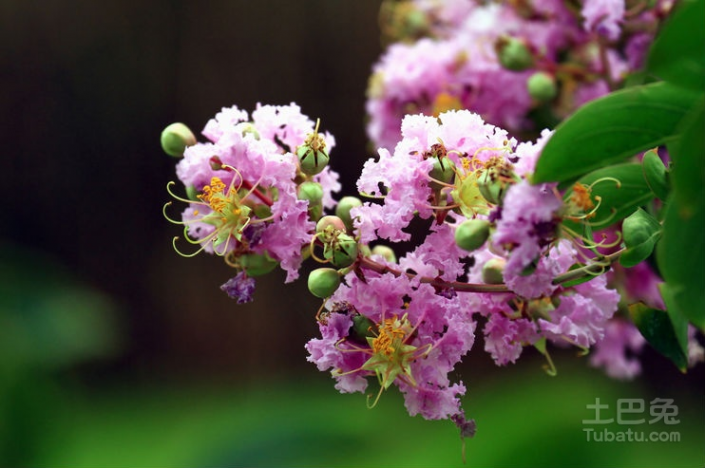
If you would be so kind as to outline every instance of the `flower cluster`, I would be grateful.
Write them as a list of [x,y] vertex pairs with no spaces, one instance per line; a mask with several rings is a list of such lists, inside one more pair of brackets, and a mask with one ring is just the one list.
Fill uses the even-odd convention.
[[448,375],[473,345],[476,329],[485,336],[485,348],[499,366],[516,361],[524,348],[546,340],[587,348],[604,338],[606,324],[618,308],[619,296],[602,276],[572,287],[563,287],[560,278],[581,261],[580,246],[561,235],[561,220],[571,210],[554,185],[531,185],[528,181],[540,149],[549,136],[548,132],[536,143],[517,144],[505,131],[487,123],[471,111],[447,111],[437,118],[415,115],[403,118],[402,137],[393,154],[381,148],[378,159],[367,161],[357,185],[361,193],[381,199],[352,208],[353,234],[364,244],[382,239],[397,242],[410,239],[409,224],[413,218],[427,219],[429,232],[421,244],[397,261],[373,254],[361,257],[326,301],[320,324],[322,338],[308,342],[309,359],[322,370],[331,370],[341,392],[365,391],[367,375],[378,375],[380,392],[395,383],[404,394],[410,414],[420,414],[428,419],[457,418],[461,411],[459,397],[466,391],[462,382],[451,383]]
[[296,280],[302,259],[302,246],[309,242],[317,220],[323,209],[335,205],[331,193],[339,191],[338,175],[327,166],[328,153],[336,144],[331,134],[320,135],[310,119],[301,113],[298,106],[293,104],[286,106],[258,106],[249,120],[247,112],[234,107],[225,108],[206,124],[202,134],[210,141],[197,144],[188,131],[185,138],[176,132],[179,128],[170,127],[163,133],[163,140],[184,141],[174,154],[180,158],[175,172],[187,191],[185,198],[171,192],[175,198],[188,204],[180,220],[172,221],[184,226],[184,240],[196,246],[195,251],[183,256],[192,256],[202,251],[219,255],[241,272],[222,287],[241,302],[250,301],[255,284],[251,278],[269,272],[279,264],[287,273],[287,282]]
[[[586,184],[578,182],[568,189],[532,179],[540,154],[552,135],[539,115],[561,119],[582,103],[606,93],[629,72],[638,68],[654,31],[635,26],[656,23],[671,7],[665,0],[626,8],[623,1],[585,0],[579,10],[559,1],[487,3],[468,0],[384,2],[385,32],[399,42],[390,46],[369,80],[369,136],[378,147],[377,156],[365,162],[356,186],[361,197],[332,198],[340,188],[337,174],[327,166],[335,140],[295,106],[258,106],[251,116],[236,107],[223,109],[202,131],[208,141],[200,144],[185,126],[175,123],[161,134],[165,151],[180,158],[176,171],[187,195],[170,194],[187,205],[176,223],[184,226],[184,240],[195,246],[191,256],[203,251],[221,256],[237,273],[220,288],[239,302],[251,301],[255,278],[281,265],[290,281],[296,280],[304,257],[323,264],[308,275],[308,290],[322,300],[316,316],[321,336],[307,342],[308,360],[331,375],[339,392],[367,392],[370,408],[393,386],[403,393],[408,413],[430,419],[451,419],[465,437],[475,433],[475,421],[466,419],[460,400],[467,388],[451,374],[481,335],[484,348],[498,366],[516,362],[527,347],[545,355],[548,373],[555,373],[549,350],[572,345],[585,353],[594,348],[589,362],[614,378],[633,378],[641,366],[630,354],[639,352],[646,341],[627,318],[627,305],[639,302],[664,310],[658,278],[640,257],[630,269],[615,263],[627,250],[620,230],[589,221],[601,212],[601,197],[592,194],[595,183],[621,183],[611,176]],[[688,358],[692,364],[705,354],[691,332]],[[516,135],[535,134],[535,140],[519,142],[506,128]]]
[[384,1],[381,30],[393,41],[374,68],[368,87],[368,137],[379,147],[393,148],[400,139],[399,124],[404,115],[418,113],[434,116],[448,109],[468,109],[478,113],[487,121],[515,132],[534,132],[543,128],[536,125],[552,125],[584,103],[607,93],[641,66],[658,21],[670,11],[673,2],[663,1],[636,4],[627,11],[624,0],[584,0],[580,9],[573,9],[570,2],[556,1],[528,2],[482,2],[474,0],[456,0],[445,2],[430,0]]

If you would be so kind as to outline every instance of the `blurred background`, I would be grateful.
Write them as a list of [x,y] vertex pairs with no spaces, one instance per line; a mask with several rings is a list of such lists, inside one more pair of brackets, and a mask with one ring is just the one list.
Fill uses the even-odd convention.
[[[330,378],[305,360],[304,343],[319,333],[313,318],[320,303],[308,294],[303,281],[285,286],[280,272],[258,281],[254,304],[238,306],[217,288],[232,275],[220,259],[204,256],[184,260],[173,252],[170,239],[180,231],[161,216],[168,181],[175,179],[173,160],[161,152],[158,135],[169,122],[182,121],[197,131],[222,107],[236,105],[251,112],[257,104],[297,104],[337,138],[331,166],[341,174],[345,193],[351,193],[363,163],[370,155],[364,131],[364,94],[371,67],[382,51],[377,20],[380,0],[279,0],[194,2],[174,0],[35,1],[1,0],[0,13],[0,135],[7,146],[0,163],[3,220],[0,224],[0,466],[198,467],[229,466],[462,466],[460,438],[452,422],[408,418],[400,396],[389,391],[374,410],[366,410],[364,395],[338,395]],[[684,376],[664,358],[650,351],[644,353],[645,374],[630,384],[611,381],[572,351],[557,352],[558,377],[550,378],[541,370],[542,358],[531,350],[512,368],[495,368],[479,336],[474,350],[457,370],[469,389],[463,406],[478,423],[478,435],[466,443],[468,466],[702,466],[705,462],[705,373],[702,365]],[[680,410],[678,426],[646,425],[634,429],[680,432],[680,442],[646,443],[587,442],[582,419],[593,419],[595,397],[610,405],[606,418],[621,398],[645,398],[671,398]]]

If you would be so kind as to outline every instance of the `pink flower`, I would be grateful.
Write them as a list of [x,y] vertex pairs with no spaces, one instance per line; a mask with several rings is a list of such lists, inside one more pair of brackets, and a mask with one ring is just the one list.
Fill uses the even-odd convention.
[[604,337],[606,324],[616,311],[620,297],[616,290],[607,289],[605,276],[599,276],[589,281],[578,285],[559,297],[561,302],[554,310],[549,313],[551,320],[539,319],[539,324],[543,335],[547,337],[558,341],[565,340],[583,348],[587,348]]
[[590,364],[595,367],[603,367],[608,376],[618,379],[627,380],[632,379],[640,373],[641,367],[637,358],[628,357],[627,353],[639,353],[644,346],[646,341],[636,327],[632,324],[623,320],[615,319],[606,323],[603,338],[596,342],[590,358]]
[[621,33],[621,29],[620,24],[623,20],[625,12],[625,0],[584,0],[581,13],[585,20],[584,27],[586,31],[593,31],[611,40],[617,40]]

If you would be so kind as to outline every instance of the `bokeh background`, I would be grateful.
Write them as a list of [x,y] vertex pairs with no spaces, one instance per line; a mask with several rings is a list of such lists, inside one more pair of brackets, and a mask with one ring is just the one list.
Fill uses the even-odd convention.
[[[232,274],[219,259],[205,256],[185,260],[172,251],[170,239],[179,232],[162,217],[166,181],[174,179],[174,161],[160,152],[159,133],[169,123],[181,120],[197,131],[222,107],[235,104],[250,111],[258,104],[298,104],[337,138],[331,166],[341,173],[346,193],[351,193],[363,162],[370,156],[364,132],[364,93],[371,67],[382,51],[377,20],[380,0],[281,0],[196,2],[183,0],[1,0],[0,5],[0,136],[5,148],[0,159],[0,413],[0,466],[143,467],[274,466],[462,466],[460,439],[452,423],[407,417],[401,397],[389,391],[374,410],[366,409],[364,395],[338,395],[330,378],[305,361],[304,343],[318,332],[313,318],[319,304],[300,283],[285,286],[280,272],[258,281],[254,304],[238,306],[217,288]],[[458,370],[469,389],[463,406],[478,423],[478,435],[466,443],[468,466],[704,466],[705,460],[705,373],[702,365],[684,376],[652,350],[644,353],[645,374],[630,384],[611,381],[572,351],[556,351],[558,377],[547,377],[539,355],[528,349],[517,365],[497,369],[477,339],[476,347]],[[618,398],[642,398],[648,400],[671,397],[680,410],[678,426],[642,425],[635,430],[679,431],[680,443],[587,443],[582,420],[595,417],[586,407],[598,398],[613,412]]]

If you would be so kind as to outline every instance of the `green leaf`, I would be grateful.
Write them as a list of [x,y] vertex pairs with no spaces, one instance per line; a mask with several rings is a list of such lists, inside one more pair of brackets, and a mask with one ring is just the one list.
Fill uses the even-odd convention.
[[659,283],[659,290],[666,306],[666,311],[668,314],[672,324],[677,339],[681,349],[686,356],[688,355],[688,320],[684,315],[680,313],[679,309],[674,305],[672,292],[670,286],[666,283]]
[[704,25],[705,15],[705,1],[700,0],[693,2],[682,2],[681,6],[668,20],[651,48],[647,62],[647,72],[652,73],[662,79],[677,85],[698,90],[705,90],[705,29]]
[[682,209],[677,200],[672,197],[666,209],[663,228],[663,236],[656,249],[658,267],[671,292],[672,300],[672,305],[678,313],[683,315],[705,332],[705,269],[702,262],[705,257],[705,237],[703,233],[705,226],[705,209],[701,203],[694,212]]
[[627,249],[621,256],[619,261],[621,265],[628,268],[634,266],[641,262],[650,256],[653,251],[655,245],[661,234],[661,226],[655,218],[640,208],[624,220],[622,227],[625,245]]
[[[579,182],[586,185],[590,185],[601,179],[605,179],[594,185],[591,190],[591,195],[594,200],[600,199],[600,205],[593,218],[589,220],[594,229],[599,230],[617,222],[630,215],[640,206],[644,205],[653,199],[653,193],[645,181],[641,165],[637,163],[625,163],[597,170],[581,178]],[[613,180],[605,178],[613,178],[619,180],[619,185]],[[570,196],[572,188],[566,193],[566,197]]]
[[669,200],[664,219],[663,237],[657,247],[657,260],[659,268],[670,289],[674,308],[705,332],[705,270],[702,265],[705,254],[705,142],[702,134],[705,123],[705,100],[701,99],[697,106],[684,122],[684,131],[681,140],[673,144],[670,150],[673,161],[671,175],[673,192]]
[[668,171],[663,163],[656,150],[650,150],[644,154],[642,162],[644,177],[647,184],[657,198],[661,200],[666,200],[669,193]]
[[651,308],[640,302],[628,306],[629,313],[633,322],[647,341],[660,353],[669,359],[684,373],[687,368],[687,357],[681,348],[669,316],[667,312]]
[[638,153],[678,139],[677,127],[692,106],[697,94],[691,91],[664,83],[655,83],[647,85],[634,87],[613,93],[591,102],[582,107],[560,125],[547,143],[539,159],[531,182],[538,183],[554,181],[561,182],[570,182],[589,172],[626,159]]
[[705,130],[705,97],[701,97],[698,103],[684,120],[680,128],[682,133],[680,140],[673,143],[669,149],[672,160],[672,168],[671,177],[675,198],[681,210],[693,212],[705,202],[705,138],[703,134]]

